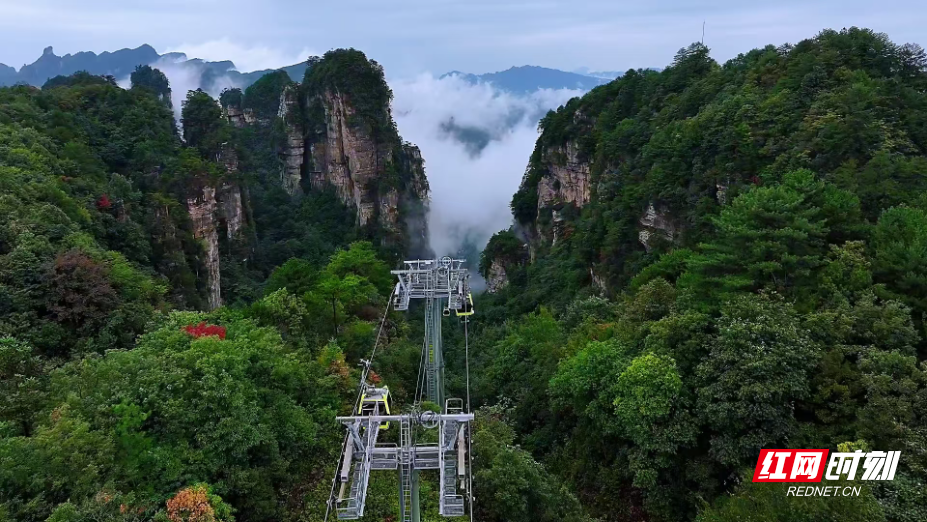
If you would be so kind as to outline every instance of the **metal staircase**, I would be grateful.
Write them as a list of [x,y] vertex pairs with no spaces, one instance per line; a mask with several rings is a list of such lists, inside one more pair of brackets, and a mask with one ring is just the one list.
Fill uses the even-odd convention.
[[360,452],[354,451],[353,454],[354,464],[347,463],[351,473],[349,496],[339,498],[336,503],[337,517],[341,520],[350,520],[362,518],[364,511],[367,489],[373,456],[373,451],[379,431],[379,423],[369,421],[362,424],[356,423],[348,439],[347,444],[351,444],[357,447],[356,441],[366,439],[360,446]]
[[426,384],[425,389],[425,397],[436,404],[441,404],[443,392],[441,381],[441,373],[443,365],[441,361],[441,328],[440,301],[433,298],[426,298],[425,323],[426,346],[425,367]]
[[412,430],[411,418],[404,415],[400,422],[399,470],[400,472],[400,522],[413,522],[413,478],[414,468]]
[[[442,463],[440,470],[440,487],[441,495],[439,503],[439,513],[445,517],[465,515],[464,497],[458,494],[457,488],[459,460],[463,454],[465,448],[462,444],[464,424],[453,420],[444,420],[442,424],[439,436],[439,457]],[[461,399],[448,399],[445,408],[446,414],[455,415],[464,412]]]

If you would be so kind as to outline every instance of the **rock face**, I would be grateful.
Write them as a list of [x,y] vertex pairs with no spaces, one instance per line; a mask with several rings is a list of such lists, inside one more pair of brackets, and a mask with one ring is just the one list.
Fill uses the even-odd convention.
[[[532,260],[534,256],[534,248],[540,243],[556,244],[558,240],[569,235],[571,227],[565,215],[566,207],[571,206],[578,209],[589,203],[591,196],[590,163],[582,157],[576,142],[568,141],[564,145],[546,148],[541,151],[540,168],[542,172],[538,179],[536,189],[528,188],[523,184],[519,192],[535,190],[537,201],[537,214],[532,223],[527,225]],[[548,223],[543,217],[547,211],[551,212],[551,219]],[[533,166],[528,169],[539,168]]]
[[207,302],[209,311],[222,306],[221,287],[219,241],[219,231],[224,228],[227,239],[232,239],[239,235],[244,223],[244,215],[241,189],[236,180],[239,170],[238,156],[233,147],[222,147],[216,158],[217,162],[226,169],[226,179],[218,188],[207,183],[198,188],[194,189],[193,196],[187,199],[187,210],[192,223],[194,237],[202,241],[205,253],[206,283],[208,294]]
[[187,210],[192,223],[194,237],[202,241],[205,253],[206,283],[208,294],[207,302],[209,311],[222,306],[221,287],[219,241],[220,224],[224,225],[227,238],[232,239],[238,235],[244,223],[241,191],[237,184],[225,183],[218,190],[210,185],[203,186],[201,192],[195,196],[187,199]]
[[225,107],[225,115],[231,125],[237,128],[245,127],[245,121],[243,112],[240,108],[232,106]]
[[219,163],[223,165],[226,171],[227,179],[219,189],[217,195],[220,218],[225,225],[227,238],[232,240],[243,226],[243,211],[241,189],[237,181],[239,170],[239,158],[234,148],[226,146],[221,149],[218,157]]
[[488,271],[486,279],[488,293],[495,293],[506,287],[509,282],[504,266],[497,260],[493,260]]
[[[406,208],[405,220],[407,227],[406,231],[410,239],[410,255],[419,256],[428,256],[432,254],[428,245],[427,214],[430,202],[429,187],[425,172],[424,165],[420,149],[414,145],[405,142],[402,146],[402,159],[405,164],[404,170],[411,173],[411,178],[405,194],[400,194],[400,205],[405,204]],[[399,213],[393,213],[387,218],[392,222],[397,224],[393,226],[398,228]]]
[[241,128],[247,125],[254,124],[256,120],[253,110],[249,108],[242,109],[234,106],[223,107],[225,116],[231,125],[237,128]]
[[[401,232],[400,209],[403,204],[416,201],[420,204],[427,204],[428,186],[419,148],[408,144],[391,145],[380,142],[368,132],[364,125],[357,123],[358,117],[346,96],[336,92],[326,91],[321,96],[321,104],[324,110],[324,133],[313,140],[310,151],[313,168],[310,172],[310,183],[315,188],[322,188],[328,185],[333,186],[340,200],[348,206],[357,210],[357,225],[365,226],[376,220],[384,229],[395,232]],[[382,183],[388,172],[404,170],[411,173],[411,179],[403,193],[395,183],[384,187]]]
[[[262,190],[278,183],[300,205],[303,190],[333,187],[338,199],[356,212],[356,226],[369,227],[365,232],[381,245],[416,256],[428,253],[426,219],[429,190],[420,149],[401,140],[390,112],[389,91],[380,66],[352,50],[340,52],[342,58],[355,61],[355,67],[342,63],[332,68],[320,67],[323,77],[309,78],[301,85],[278,75],[267,78],[261,89],[227,98],[221,115],[233,128],[248,128],[249,134],[232,134],[245,140],[231,139],[209,154],[225,171],[219,182],[203,177],[192,181],[187,189],[187,210],[193,225],[193,236],[203,243],[208,310],[222,306],[220,254],[233,257],[229,262],[237,263],[251,258],[257,233],[248,187],[240,171],[239,153],[246,151],[246,157],[255,161]],[[279,161],[279,178],[275,178],[274,154]],[[233,289],[226,288],[226,299],[234,298]],[[351,104],[352,95],[358,102],[357,106]]]
[[409,187],[412,195],[423,202],[429,201],[429,187],[424,168],[424,162],[419,147],[415,146],[410,143],[404,143],[402,147],[403,153],[402,157],[407,163],[407,168],[412,174],[411,182]]
[[[229,106],[224,108],[224,116],[234,128],[254,126],[254,143],[274,148],[279,162],[280,186],[291,196],[298,198],[306,190],[333,190],[339,200],[355,212],[357,226],[366,228],[382,245],[398,247],[411,255],[425,255],[427,250],[426,216],[429,190],[420,149],[401,140],[391,114],[389,104],[389,89],[379,65],[353,50],[341,50],[323,59],[340,60],[337,67],[318,66],[318,76],[307,75],[303,85],[272,75],[258,92],[243,94],[241,109]],[[221,213],[230,230],[241,227],[240,212],[241,205],[232,195],[228,204],[220,204]],[[238,199],[244,200],[244,209],[249,209],[246,192],[239,192]],[[222,191],[218,199],[226,201]]]
[[677,227],[671,220],[668,209],[661,206],[656,206],[651,202],[648,206],[643,216],[639,219],[639,223],[642,227],[638,236],[640,241],[648,253],[652,250],[654,242],[658,237],[668,241],[673,241],[677,235]]
[[596,273],[595,267],[590,267],[589,272],[591,280],[593,287],[601,293],[607,292],[607,285],[606,281],[604,277]]
[[217,205],[215,188],[207,185],[202,188],[202,192],[197,196],[187,199],[187,208],[193,227],[193,236],[202,241],[206,255],[204,262],[207,270],[206,278],[208,293],[208,305],[209,311],[221,307],[219,252],[217,224],[215,217]]
[[355,114],[353,108],[346,103],[343,95],[327,92],[323,96],[323,106],[325,110],[325,137],[319,142],[312,145],[313,164],[318,168],[311,180],[313,187],[321,188],[326,184],[332,184],[342,202],[358,210],[357,215],[358,225],[363,226],[367,224],[376,205],[369,186],[377,176],[382,161],[385,166],[387,150],[380,152],[375,141],[364,129],[351,127],[348,122]]
[[569,226],[560,211],[556,210],[552,210],[551,216],[552,218],[552,235],[551,244],[556,245],[559,239],[569,233]]
[[286,143],[283,148],[282,156],[283,164],[281,175],[282,186],[291,195],[302,193],[301,184],[304,161],[306,144],[302,128],[296,120],[297,92],[295,87],[287,86],[281,94],[278,112],[278,117],[284,121],[286,132]]
[[225,223],[226,234],[228,239],[233,239],[242,228],[243,220],[243,212],[241,190],[236,184],[224,184],[219,192],[219,203],[218,203],[221,219]]
[[575,142],[569,141],[565,146],[547,150],[544,155],[548,173],[539,180],[538,187],[538,208],[553,206],[558,204],[573,203],[579,208],[590,201],[590,167],[589,163],[580,159],[578,148]]
[[239,159],[235,148],[228,145],[223,145],[218,152],[216,159],[219,164],[223,166],[230,178],[234,178],[239,172]]

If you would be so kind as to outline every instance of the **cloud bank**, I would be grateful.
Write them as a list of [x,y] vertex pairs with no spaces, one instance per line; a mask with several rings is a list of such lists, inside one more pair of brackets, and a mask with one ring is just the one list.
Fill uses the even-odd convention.
[[313,52],[306,46],[296,53],[288,52],[280,48],[262,45],[248,46],[234,42],[227,38],[217,39],[195,44],[184,44],[179,46],[171,52],[181,52],[192,58],[197,58],[208,61],[215,61],[232,60],[239,72],[249,72],[258,70],[275,69],[303,62],[311,55],[321,55],[321,53]]
[[[226,88],[241,87],[227,74],[216,74],[214,69],[208,74],[209,67],[199,60],[189,60],[181,53],[166,55],[150,65],[164,73],[168,78],[171,89],[171,100],[176,121],[179,129],[183,103],[186,98],[188,91],[201,88],[214,98],[218,99],[220,92]],[[131,84],[130,75],[118,80],[118,85],[123,88],[129,88]],[[208,81],[204,83],[204,78],[208,78]]]
[[[245,88],[235,75],[228,75],[228,71],[249,72],[257,70],[276,69],[302,62],[315,53],[306,48],[296,53],[291,53],[279,48],[262,45],[248,46],[233,42],[228,37],[196,44],[185,44],[167,52],[151,66],[160,70],[168,77],[172,91],[172,102],[177,122],[180,126],[181,109],[188,91],[201,88],[216,99],[225,88]],[[130,76],[118,80],[119,85],[125,88],[130,87]],[[225,61],[234,62],[234,67],[223,67]]]
[[487,83],[472,85],[456,76],[439,78],[426,74],[412,78],[391,80],[390,85],[394,92],[393,113],[401,135],[421,148],[431,189],[431,207],[429,229],[431,245],[438,255],[457,253],[470,242],[481,250],[492,234],[509,226],[512,220],[509,203],[520,183],[537,138],[537,122],[544,113],[583,93],[576,90],[539,90],[529,96],[517,96],[500,91]]

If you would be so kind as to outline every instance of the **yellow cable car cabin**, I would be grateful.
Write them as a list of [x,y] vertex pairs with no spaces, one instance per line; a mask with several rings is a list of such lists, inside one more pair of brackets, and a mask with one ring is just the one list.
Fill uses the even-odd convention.
[[466,298],[466,299],[461,300],[462,306],[455,311],[457,316],[470,316],[474,314],[474,308],[473,303],[472,294],[468,292]]
[[[367,416],[374,415],[378,410],[377,406],[379,405],[379,415],[390,415],[391,400],[388,387],[385,386],[381,388],[367,387],[361,398],[357,414]],[[389,422],[385,422],[380,424],[380,429],[389,429]]]

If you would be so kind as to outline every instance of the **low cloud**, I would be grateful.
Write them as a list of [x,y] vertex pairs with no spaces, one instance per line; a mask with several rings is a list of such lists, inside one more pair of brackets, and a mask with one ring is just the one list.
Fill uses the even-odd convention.
[[[307,47],[296,53],[290,53],[282,49],[260,45],[254,46],[246,46],[225,38],[197,44],[184,44],[167,53],[152,66],[162,71],[169,79],[172,91],[172,102],[176,118],[179,126],[182,106],[188,91],[200,88],[216,99],[225,88],[245,88],[240,82],[237,74],[227,74],[231,71],[246,72],[284,67],[305,61],[312,53]],[[222,68],[217,62],[232,61],[235,68]],[[129,84],[128,78],[119,83]]]
[[197,58],[209,61],[217,61],[230,60],[234,62],[237,70],[241,72],[280,68],[305,61],[310,56],[316,54],[306,47],[297,52],[289,52],[283,49],[261,45],[247,46],[234,42],[226,38],[195,44],[182,44],[173,51],[185,53],[189,58]]
[[503,92],[488,84],[471,84],[456,76],[438,78],[427,74],[408,79],[396,79],[389,81],[394,93],[393,112],[401,135],[421,148],[431,189],[431,207],[429,227],[431,247],[440,255],[456,253],[469,245],[482,249],[493,233],[509,227],[512,220],[509,203],[520,183],[537,138],[537,122],[544,114],[583,92],[575,90],[539,90],[529,96],[518,96]]
[[[169,80],[171,91],[171,100],[177,128],[182,131],[181,120],[181,113],[188,91],[201,88],[213,97],[217,99],[222,90],[226,88],[241,87],[230,76],[223,74],[207,74],[209,81],[204,83],[204,75],[207,71],[207,66],[200,61],[195,60],[187,61],[166,56],[149,65],[164,73]],[[126,89],[131,87],[131,76],[117,80],[119,86]]]

